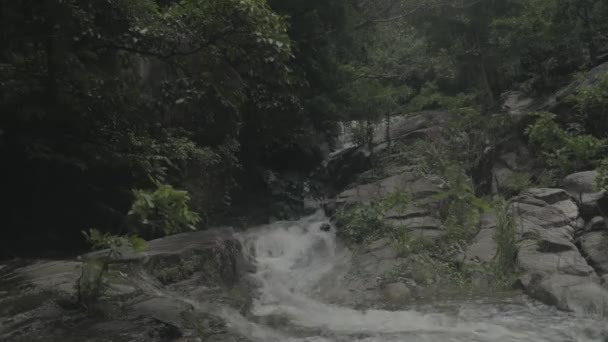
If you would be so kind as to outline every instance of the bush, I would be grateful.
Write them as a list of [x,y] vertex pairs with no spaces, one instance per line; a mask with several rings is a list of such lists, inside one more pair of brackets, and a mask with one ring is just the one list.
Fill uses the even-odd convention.
[[580,88],[573,94],[569,96],[566,100],[575,107],[579,115],[579,120],[583,127],[585,127],[586,131],[596,136],[603,136],[608,129],[608,72],[598,78],[594,85]]
[[190,210],[188,204],[190,197],[187,191],[179,190],[168,184],[163,184],[154,180],[156,189],[152,190],[133,190],[135,199],[130,210],[129,214],[134,217],[150,231],[154,234],[163,234],[167,235],[196,229],[195,225],[200,221],[200,217],[197,213]]
[[422,88],[419,94],[412,99],[408,105],[408,110],[412,112],[437,109],[454,109],[464,107],[471,102],[471,97],[463,94],[459,94],[455,96],[452,96],[444,94],[440,91],[438,86],[434,83],[427,83]]
[[352,142],[357,146],[365,146],[369,147],[373,144],[374,132],[377,124],[372,121],[366,120],[368,121],[356,121],[352,129]]
[[605,190],[608,190],[608,158],[604,158],[600,163],[598,169],[598,176],[596,180],[597,184],[598,187]]
[[555,120],[555,115],[550,113],[539,113],[537,121],[525,129],[531,143],[537,147],[546,165],[555,170],[562,176],[566,174],[595,166],[603,150],[606,143],[606,139],[599,139],[589,135],[574,135],[561,128]]
[[533,183],[531,174],[526,172],[513,172],[507,176],[505,184],[500,184],[501,188],[505,189],[506,195],[517,195],[522,191],[527,189],[531,187]]
[[483,199],[477,197],[472,179],[467,175],[466,168],[467,162],[459,159],[457,154],[453,153],[450,147],[445,144],[426,141],[418,141],[404,155],[408,162],[414,164],[420,174],[438,176],[441,181],[440,187],[444,190],[435,197],[440,201],[439,215],[446,225],[448,230],[448,238],[455,240],[465,239],[476,230],[480,214],[489,208]]
[[395,227],[387,223],[384,218],[389,210],[398,210],[406,208],[409,201],[409,195],[401,191],[397,191],[383,199],[366,204],[340,208],[336,214],[337,223],[340,228],[339,233],[348,241],[356,243],[360,243],[382,237],[388,235],[396,229],[405,231],[405,227]]

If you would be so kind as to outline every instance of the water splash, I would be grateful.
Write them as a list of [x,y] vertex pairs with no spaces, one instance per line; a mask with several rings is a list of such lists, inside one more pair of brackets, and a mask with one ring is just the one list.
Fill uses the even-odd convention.
[[350,252],[336,242],[335,229],[326,232],[319,228],[328,221],[320,212],[297,221],[280,222],[250,230],[242,236],[243,244],[258,267],[256,277],[261,285],[261,296],[255,300],[252,315],[259,317],[283,317],[286,323],[280,329],[285,332],[296,331],[310,336],[289,341],[362,341],[373,342],[408,341],[601,341],[608,333],[605,322],[576,318],[540,305],[534,306],[512,303],[500,306],[492,303],[453,303],[449,314],[445,312],[397,311],[373,310],[361,311],[325,303],[318,299],[328,276],[338,280],[337,270],[350,263]]
[[[298,221],[278,222],[249,230],[240,236],[245,251],[257,266],[256,277],[260,284],[259,297],[255,299],[250,316],[244,316],[232,308],[201,303],[168,291],[150,277],[142,274],[140,283],[145,291],[154,296],[165,297],[188,304],[197,311],[211,313],[221,317],[226,321],[228,328],[256,342],[433,342],[441,341],[468,342],[522,342],[526,341],[543,342],[569,341],[584,342],[608,342],[608,322],[576,317],[530,301],[481,300],[461,302],[443,302],[438,305],[429,304],[404,311],[371,310],[361,311],[324,302],[321,295],[331,287],[339,287],[341,275],[350,263],[351,252],[337,243],[334,228],[324,232],[320,227],[329,222],[320,212]],[[267,324],[266,318],[278,318],[279,324]]]

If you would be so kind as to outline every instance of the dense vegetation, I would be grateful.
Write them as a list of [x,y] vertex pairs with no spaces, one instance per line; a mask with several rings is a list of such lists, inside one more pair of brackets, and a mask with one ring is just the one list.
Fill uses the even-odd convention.
[[[308,172],[323,158],[323,144],[331,144],[339,122],[358,120],[357,143],[371,143],[371,127],[394,115],[429,109],[451,109],[463,114],[453,126],[475,132],[459,151],[465,158],[449,156],[463,165],[439,165],[459,183],[454,189],[472,195],[478,191],[470,183],[458,181],[461,172],[475,175],[483,162],[479,152],[498,142],[492,130],[500,121],[491,116],[500,109],[500,95],[508,90],[520,90],[535,97],[550,93],[608,58],[608,4],[600,0],[382,0],[376,1],[354,0],[14,0],[0,4],[0,148],[3,203],[0,255],[8,256],[23,252],[23,245],[33,249],[68,246],[84,241],[79,231],[92,227],[113,234],[140,233],[151,237],[196,226],[200,228],[229,213],[235,207],[252,199],[247,194],[269,192],[263,170]],[[573,115],[559,117],[546,112],[524,132],[516,131],[536,146],[547,168],[558,175],[599,165],[605,154],[607,84],[605,80],[569,98]],[[467,198],[457,205],[475,205]]]

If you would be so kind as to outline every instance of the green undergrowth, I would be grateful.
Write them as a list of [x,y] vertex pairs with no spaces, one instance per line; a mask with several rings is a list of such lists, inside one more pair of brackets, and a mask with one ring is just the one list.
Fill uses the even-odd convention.
[[369,242],[382,237],[394,234],[402,228],[391,224],[384,220],[388,212],[392,210],[397,211],[405,210],[410,202],[410,197],[408,193],[404,191],[397,191],[382,199],[378,199],[365,204],[357,204],[344,206],[340,208],[336,214],[336,223],[340,227],[339,234],[347,241],[353,243],[358,243]]

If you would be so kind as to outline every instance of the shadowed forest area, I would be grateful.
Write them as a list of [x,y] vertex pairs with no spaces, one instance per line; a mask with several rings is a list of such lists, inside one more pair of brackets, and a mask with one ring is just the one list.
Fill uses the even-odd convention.
[[[114,234],[140,234],[147,238],[227,222],[254,207],[264,215],[272,215],[272,192],[268,174],[309,175],[335,146],[341,123],[355,121],[355,140],[362,145],[370,141],[372,127],[390,117],[427,110],[445,109],[467,112],[466,123],[481,131],[497,120],[492,115],[501,111],[506,90],[541,99],[608,59],[608,3],[598,0],[382,0],[376,1],[354,0],[102,0],[17,0],[0,4],[0,144],[3,229],[0,250],[1,257],[80,250],[86,243],[81,231],[92,228]],[[608,78],[603,77],[594,89],[573,94],[570,107],[542,116],[542,123],[529,136],[550,169],[574,171],[597,165],[606,153],[605,146]],[[481,165],[467,165],[473,171]]]

